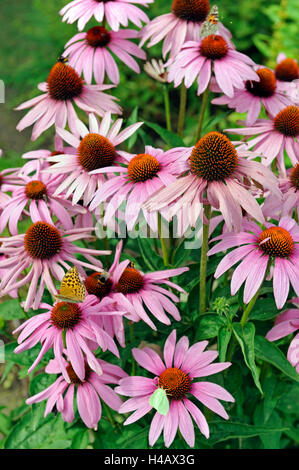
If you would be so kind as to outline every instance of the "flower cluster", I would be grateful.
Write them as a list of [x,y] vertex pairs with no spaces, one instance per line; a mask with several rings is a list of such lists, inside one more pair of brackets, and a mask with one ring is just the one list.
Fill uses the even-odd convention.
[[[229,32],[210,11],[209,0],[173,0],[171,12],[150,20],[136,4],[147,7],[151,0],[74,0],[61,10],[62,20],[71,23],[78,22],[79,32],[67,42],[63,54],[50,70],[46,81],[38,86],[42,94],[20,105],[17,110],[32,108],[16,127],[20,131],[33,124],[32,141],[54,125],[54,148],[26,152],[24,167],[0,171],[0,296],[20,297],[27,319],[13,331],[18,334],[17,355],[38,345],[39,351],[28,371],[36,370],[52,354],[44,372],[56,375],[56,380],[46,389],[27,399],[27,405],[46,400],[45,417],[56,408],[65,422],[73,422],[78,412],[85,425],[96,430],[102,415],[101,401],[118,413],[134,413],[122,420],[126,426],[152,413],[148,444],[153,447],[163,431],[165,447],[171,446],[178,431],[189,446],[194,447],[196,436],[192,419],[205,437],[209,438],[209,423],[202,405],[225,419],[230,418],[220,400],[233,403],[235,399],[223,386],[202,379],[223,371],[232,365],[234,348],[230,349],[229,361],[212,362],[219,356],[215,345],[199,340],[196,324],[193,346],[185,334],[177,341],[177,326],[167,336],[163,353],[148,345],[132,348],[132,375],[125,373],[126,355],[123,368],[115,364],[129,339],[125,336],[130,329],[129,346],[134,345],[134,326],[157,335],[175,322],[182,328],[192,321],[178,307],[199,290],[200,300],[196,321],[207,313],[207,295],[214,281],[206,283],[208,258],[218,255],[213,277],[218,280],[225,272],[230,284],[232,296],[241,291],[245,307],[240,323],[243,328],[265,282],[270,282],[277,309],[282,309],[290,297],[297,307],[299,292],[299,230],[298,226],[299,194],[299,150],[298,63],[280,53],[275,70],[257,64],[236,49]],[[138,59],[145,60],[144,43],[150,47],[163,40],[162,54],[167,63],[155,60],[143,69],[164,88],[168,133],[174,142],[169,113],[168,86],[181,87],[181,101],[196,80],[197,95],[203,95],[198,129],[189,145],[157,147],[144,142],[143,121],[123,126],[123,118],[113,118],[123,110],[109,91],[120,83],[119,63],[140,74]],[[162,230],[164,222],[176,227],[180,238],[200,222],[203,226],[199,280],[187,280],[195,260],[186,266],[173,239],[164,240]],[[211,102],[246,114],[245,126],[221,131],[214,127],[202,133],[208,93],[224,93]],[[112,250],[99,239],[99,230],[119,230],[123,223],[128,234],[144,224],[161,240],[161,251],[154,242],[136,249],[137,244],[113,243],[114,261],[109,260]],[[266,337],[270,342],[286,336],[299,329],[298,308],[281,312]],[[287,359],[299,373],[298,333],[289,346]],[[144,143],[133,153],[131,142],[141,136]],[[227,134],[244,136],[243,141],[231,141]],[[144,375],[136,375],[136,363],[147,371]],[[82,32],[92,17],[98,24]],[[166,405],[162,408],[156,397],[157,390]],[[224,298],[225,312],[227,316],[231,305]],[[103,352],[111,356],[111,363],[102,358]],[[222,344],[220,357],[225,358],[228,342],[224,351]],[[139,29],[127,29],[129,20]],[[218,234],[209,240],[214,229]]]

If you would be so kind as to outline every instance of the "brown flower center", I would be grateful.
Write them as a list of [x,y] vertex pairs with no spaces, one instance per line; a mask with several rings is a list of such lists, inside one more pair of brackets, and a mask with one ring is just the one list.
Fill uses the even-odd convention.
[[101,299],[110,293],[112,286],[112,282],[110,278],[104,275],[100,272],[96,272],[87,277],[85,281],[86,291],[87,289],[88,294],[96,295],[99,299]]
[[177,368],[169,368],[164,371],[160,374],[158,381],[158,387],[165,389],[168,396],[175,400],[179,400],[185,397],[188,392],[190,391],[191,387],[191,380],[188,374],[181,370]]
[[229,48],[227,43],[224,38],[218,35],[210,35],[203,38],[200,47],[200,53],[205,57],[215,60],[220,59],[226,56]]
[[[294,248],[294,243],[292,238],[288,231],[281,227],[271,227],[263,231],[260,235],[258,240],[259,248],[263,250],[267,254],[273,256],[279,257],[286,258],[290,256]],[[260,243],[267,239],[269,239],[263,243]]]
[[275,71],[276,78],[281,81],[291,82],[292,81],[299,78],[299,67],[295,59],[289,58],[287,58],[283,60],[276,66]]
[[298,189],[299,191],[299,163],[297,163],[292,169],[290,173],[290,178],[291,186],[295,188],[297,192]]
[[45,222],[36,222],[30,226],[25,235],[24,241],[24,245],[25,249],[29,255],[33,258],[42,259],[49,259],[59,253],[62,247],[62,238],[60,232],[53,226]]
[[156,158],[151,155],[147,154],[140,154],[134,157],[133,157],[128,166],[128,174],[131,180],[135,182],[143,182],[150,179],[154,178],[160,169],[160,164]]
[[86,36],[86,40],[88,44],[89,45],[95,48],[100,47],[105,47],[110,41],[110,34],[104,27],[100,26],[95,26],[87,31]]
[[295,137],[299,135],[299,107],[291,105],[285,108],[277,114],[274,120],[274,126],[275,130],[283,134],[288,137]]
[[3,183],[3,177],[0,173],[0,189]]
[[58,328],[63,329],[67,329],[72,328],[80,322],[82,314],[79,305],[74,303],[64,302],[56,303],[52,309],[51,316],[51,322]]
[[82,384],[86,381],[87,381],[92,371],[88,364],[86,362],[85,365],[85,378],[83,383],[76,374],[71,364],[68,364],[68,366],[66,366],[66,370],[72,384]]
[[172,10],[173,14],[182,20],[196,22],[201,22],[205,20],[210,10],[210,5],[208,0],[174,0],[172,4]]
[[25,188],[25,193],[28,199],[32,199],[36,200],[43,199],[43,198],[47,193],[47,189],[45,184],[40,181],[36,180],[35,180],[28,183]]
[[238,162],[237,153],[233,145],[225,135],[217,132],[210,132],[200,139],[194,147],[190,157],[189,162],[192,173],[208,181],[224,180],[231,175],[237,166]]
[[123,272],[116,286],[116,291],[123,293],[123,294],[136,293],[142,288],[144,283],[142,274],[137,270],[136,269],[131,267],[127,267]]
[[88,133],[81,141],[78,150],[79,161],[83,168],[87,171],[91,171],[108,166],[112,165],[116,157],[116,151],[113,145],[107,138],[95,133]]
[[248,92],[257,97],[271,97],[275,93],[276,87],[276,78],[273,72],[267,68],[263,68],[256,71],[257,75],[261,78],[259,82],[251,80],[246,81],[245,86]]
[[61,62],[57,62],[52,68],[47,79],[49,95],[55,100],[61,101],[66,100],[70,100],[78,96],[82,93],[83,87],[83,81],[74,69],[70,66],[66,64]]

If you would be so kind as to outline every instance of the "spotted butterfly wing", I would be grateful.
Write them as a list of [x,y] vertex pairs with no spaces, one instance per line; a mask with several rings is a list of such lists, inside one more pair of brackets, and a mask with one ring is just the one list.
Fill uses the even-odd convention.
[[86,294],[86,289],[84,283],[80,279],[77,267],[75,266],[70,268],[65,275],[62,280],[59,292],[56,296],[57,299],[75,303],[78,302],[83,302],[85,298]]
[[167,397],[166,390],[162,388],[157,388],[153,393],[150,398],[149,403],[153,408],[157,410],[157,412],[164,416],[166,416],[169,410],[169,401]]
[[218,20],[219,22],[218,7],[214,5],[211,10],[207,18],[203,23],[200,29],[200,37],[202,38],[216,33],[218,29]]

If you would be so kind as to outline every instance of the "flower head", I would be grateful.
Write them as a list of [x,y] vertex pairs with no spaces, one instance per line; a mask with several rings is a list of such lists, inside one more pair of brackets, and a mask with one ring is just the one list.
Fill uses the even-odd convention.
[[[188,41],[194,41],[198,40],[202,23],[207,17],[210,10],[210,5],[208,0],[173,0],[171,13],[165,14],[157,17],[151,21],[140,32],[142,38],[141,45],[150,40],[147,47],[151,47],[164,39],[162,51],[164,59],[169,51],[171,60],[181,51],[183,45]],[[218,23],[219,31],[229,40],[231,36],[230,32],[220,23]]]
[[209,434],[208,424],[203,414],[193,401],[194,398],[223,418],[228,420],[228,415],[219,400],[234,402],[233,396],[222,387],[213,383],[204,381],[197,382],[196,379],[212,375],[225,369],[232,364],[228,362],[212,364],[218,355],[218,351],[204,351],[209,342],[205,341],[199,342],[189,348],[188,338],[184,335],[176,344],[176,331],[174,330],[166,340],[164,348],[164,363],[153,349],[146,347],[142,349],[133,348],[132,353],[139,365],[154,374],[154,379],[140,376],[127,377],[120,380],[119,385],[115,390],[119,394],[131,397],[121,406],[119,412],[124,413],[135,411],[123,424],[127,425],[133,423],[151,411],[152,407],[149,403],[150,398],[157,388],[163,388],[166,392],[170,404],[168,413],[164,416],[157,411],[152,420],[149,435],[149,445],[153,446],[164,429],[164,440],[166,447],[170,446],[174,439],[178,429],[190,447],[194,446],[195,438],[192,417],[202,433],[208,438]]
[[69,65],[59,60],[52,68],[46,82],[39,85],[39,89],[45,93],[24,103],[15,109],[20,110],[29,108],[33,106],[33,109],[18,123],[17,130],[21,131],[34,123],[32,135],[32,140],[36,140],[43,132],[54,124],[56,128],[63,128],[68,124],[72,132],[77,136],[78,132],[75,124],[77,117],[73,104],[73,102],[80,108],[87,112],[92,112],[103,116],[105,112],[109,111],[117,114],[121,114],[121,108],[114,101],[117,99],[109,95],[105,95],[102,91],[111,88],[111,85],[89,85],[85,84],[76,71]]
[[214,71],[216,81],[220,89],[231,99],[234,95],[234,88],[241,89],[245,80],[258,80],[257,74],[253,71],[252,67],[254,63],[249,57],[236,51],[229,42],[222,36],[218,34],[205,37],[199,41],[189,41],[184,44],[180,52],[169,67],[169,71],[168,78],[169,82],[173,81],[175,87],[179,85],[184,80],[186,87],[190,87],[197,77],[198,90],[196,94],[200,95],[208,86],[211,78],[212,66]]
[[162,83],[167,83],[168,81],[168,73],[166,70],[166,66],[161,59],[158,62],[156,59],[152,59],[152,60],[145,63],[144,67],[144,71],[152,78]]
[[51,173],[62,174],[68,174],[68,177],[60,184],[54,194],[58,195],[66,191],[66,198],[73,194],[72,202],[75,204],[82,198],[85,206],[89,204],[96,191],[106,180],[102,174],[96,174],[90,173],[100,169],[104,171],[108,171],[112,168],[118,168],[118,164],[123,161],[123,152],[117,149],[118,145],[132,135],[143,123],[137,123],[132,125],[120,132],[122,121],[121,119],[116,120],[112,125],[110,113],[106,113],[100,125],[93,114],[89,114],[89,130],[81,121],[77,120],[77,127],[81,137],[81,140],[66,130],[59,128],[58,133],[62,138],[76,149],[74,154],[61,154],[48,158],[49,162],[54,163],[47,171]]
[[[8,257],[4,260],[0,261],[0,268],[7,268],[6,276],[1,279],[0,288],[1,295],[4,295],[12,290],[20,287],[29,284],[29,288],[24,307],[27,311],[30,307],[37,309],[41,301],[45,287],[55,296],[57,292],[53,281],[53,277],[61,282],[64,276],[64,269],[69,269],[71,264],[77,266],[82,270],[83,267],[96,271],[102,270],[102,263],[92,255],[103,255],[110,254],[110,251],[103,251],[86,248],[76,245],[72,242],[82,239],[90,239],[95,228],[75,228],[67,231],[67,232],[50,223],[33,218],[33,224],[27,229],[26,233],[1,239],[0,253]],[[88,262],[76,258],[75,254],[81,254]],[[26,275],[20,276],[25,269],[29,270]]]
[[298,143],[299,133],[299,106],[290,105],[281,110],[275,117],[268,120],[262,119],[257,120],[253,126],[241,128],[227,129],[225,131],[234,134],[240,134],[246,136],[257,136],[247,142],[247,148],[253,148],[255,152],[259,152],[263,158],[263,163],[267,166],[271,164],[274,159],[277,158],[277,165],[281,173],[285,176],[286,172],[284,157],[284,150],[286,151],[293,165],[297,164],[299,157],[299,147]]
[[78,30],[83,30],[87,22],[94,16],[97,22],[101,23],[105,17],[113,31],[118,31],[120,25],[127,26],[129,21],[130,21],[140,28],[142,26],[142,22],[148,23],[148,17],[144,12],[134,5],[134,3],[140,4],[143,6],[153,2],[153,0],[74,0],[61,9],[60,14],[63,16],[62,21],[66,21],[69,23],[73,23],[78,20]]
[[83,73],[86,83],[90,84],[92,80],[93,75],[97,84],[102,84],[106,73],[111,81],[115,84],[119,84],[119,73],[117,65],[111,53],[115,54],[120,60],[137,73],[141,72],[139,66],[132,56],[142,59],[146,58],[144,51],[128,39],[137,37],[137,31],[129,30],[109,31],[102,26],[94,26],[85,33],[78,33],[66,44],[65,51],[63,55],[69,59],[69,63],[79,74]]
[[[191,226],[195,226],[198,216],[202,214],[202,203],[207,200],[212,206],[221,212],[227,225],[228,230],[240,230],[242,223],[242,208],[262,223],[265,219],[258,204],[249,190],[248,183],[249,178],[266,188],[281,195],[277,188],[277,183],[274,175],[260,163],[247,160],[248,152],[241,148],[235,148],[231,141],[224,135],[217,132],[210,132],[200,139],[194,147],[189,149],[189,158],[185,170],[188,174],[177,179],[177,181],[160,190],[157,194],[148,199],[144,206],[148,211],[168,208],[168,217],[176,215],[188,214],[188,219]],[[206,191],[206,200],[203,196]]]
[[[226,104],[230,108],[234,108],[238,112],[247,112],[246,121],[246,125],[250,126],[255,123],[260,113],[262,104],[271,116],[275,116],[280,111],[287,106],[293,104],[292,98],[286,93],[285,89],[276,78],[274,72],[267,68],[260,68],[255,71],[260,81],[249,79],[243,82],[242,86],[235,90],[233,97],[222,96],[213,100],[212,103],[221,105]],[[220,87],[213,85],[212,90],[217,92],[221,92]]]
[[157,214],[147,212],[142,206],[146,199],[158,190],[175,181],[176,175],[180,174],[184,165],[184,160],[189,155],[184,152],[185,148],[175,148],[164,152],[160,149],[156,149],[150,146],[146,146],[144,152],[137,155],[123,154],[125,165],[95,170],[91,174],[116,173],[120,173],[119,177],[113,174],[107,182],[103,184],[95,194],[90,206],[92,211],[101,203],[105,201],[109,201],[107,205],[104,220],[104,224],[108,223],[125,200],[127,201],[125,215],[125,220],[128,230],[132,230],[140,213],[141,210],[148,224],[154,232],[157,232]]
[[[44,355],[50,348],[54,347],[54,355],[60,365],[62,374],[67,382],[71,381],[63,360],[63,354],[66,353],[68,357],[73,370],[80,380],[84,380],[85,376],[85,363],[87,363],[89,368],[95,371],[98,375],[102,375],[102,370],[93,352],[99,345],[103,351],[108,350],[119,357],[117,348],[112,338],[99,326],[95,320],[100,315],[105,315],[114,314],[114,312],[105,310],[110,301],[104,300],[100,306],[95,301],[94,296],[88,295],[82,303],[56,302],[53,306],[43,303],[39,306],[46,312],[33,316],[14,331],[14,333],[21,332],[18,338],[19,346],[15,349],[15,353],[19,353],[23,351],[31,348],[40,342],[42,347],[38,355],[28,371],[30,373],[38,364]],[[64,348],[62,331],[65,333],[65,348]]]
[[249,303],[262,284],[269,268],[274,264],[271,270],[273,274],[273,282],[274,296],[277,308],[282,308],[287,299],[290,282],[298,296],[299,294],[299,250],[298,246],[299,238],[299,228],[295,221],[287,217],[283,217],[280,221],[278,226],[270,223],[265,224],[265,229],[260,228],[256,223],[244,220],[243,227],[243,231],[239,233],[225,233],[211,240],[211,241],[222,240],[208,251],[208,256],[224,251],[230,248],[236,248],[223,257],[215,272],[215,278],[219,277],[239,261],[241,262],[233,273],[231,281],[231,294],[235,295],[245,281],[244,295],[243,297],[245,304]]
[[[289,335],[295,332],[299,329],[299,298],[293,298],[290,302],[294,304],[297,308],[289,309],[277,316],[274,327],[272,327],[267,334],[266,337],[269,341],[274,341],[280,339]],[[289,361],[299,374],[299,334],[298,332],[292,340],[288,349],[287,357]]]
[[[63,420],[67,422],[72,422],[75,417],[75,410],[74,401],[77,405],[79,414],[85,425],[96,430],[101,417],[101,399],[111,408],[117,412],[122,403],[120,398],[109,385],[112,384],[118,384],[120,378],[128,376],[120,367],[102,360],[96,359],[98,366],[103,372],[100,376],[96,373],[85,362],[85,374],[84,379],[80,379],[75,372],[72,366],[67,360],[62,358],[63,368],[62,370],[61,363],[56,359],[50,361],[45,370],[49,374],[60,374],[54,383],[44,390],[26,400],[27,405],[40,402],[46,399],[48,400],[44,415],[45,417],[56,407],[58,412],[60,412]],[[63,369],[67,371],[68,381],[61,374]]]

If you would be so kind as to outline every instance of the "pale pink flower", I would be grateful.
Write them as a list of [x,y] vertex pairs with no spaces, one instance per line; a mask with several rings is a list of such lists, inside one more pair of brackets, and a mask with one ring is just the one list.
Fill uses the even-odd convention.
[[76,135],[78,135],[76,124],[77,116],[73,103],[83,110],[88,113],[92,112],[102,116],[108,111],[121,115],[121,109],[115,102],[116,98],[101,91],[110,89],[113,85],[91,85],[85,84],[78,74],[71,66],[59,61],[52,68],[46,82],[39,84],[38,88],[45,93],[24,103],[15,109],[21,110],[33,107],[19,123],[16,129],[20,131],[34,123],[32,135],[32,140],[36,140],[42,133],[54,124],[56,128],[65,128],[67,123],[71,131]]
[[120,79],[118,67],[111,52],[130,68],[137,73],[141,71],[138,64],[132,56],[145,60],[146,56],[145,52],[138,46],[128,39],[137,37],[137,31],[131,30],[108,31],[103,26],[94,26],[85,33],[78,33],[66,44],[63,56],[68,57],[69,63],[79,74],[83,73],[86,83],[90,84],[93,76],[97,84],[103,84],[106,73],[113,84],[118,84]]
[[182,47],[181,51],[168,68],[168,82],[174,82],[175,88],[184,81],[186,87],[189,88],[197,78],[197,94],[199,95],[208,87],[211,79],[212,69],[217,83],[220,89],[230,98],[234,97],[235,88],[242,88],[245,80],[258,80],[258,77],[252,68],[254,62],[247,56],[235,50],[229,42],[225,40],[222,36],[213,34],[205,37],[199,40],[186,42]]
[[24,181],[21,175],[19,175],[19,168],[11,168],[0,171],[0,208],[5,207],[10,200],[10,196],[6,192],[11,192],[19,187]]
[[295,106],[288,106],[279,112],[274,118],[257,120],[253,126],[240,128],[226,129],[226,132],[246,136],[257,136],[252,139],[247,141],[247,148],[253,148],[255,152],[259,152],[263,158],[262,162],[269,167],[276,157],[279,171],[285,176],[286,172],[284,157],[284,151],[286,151],[293,165],[296,165],[299,159],[299,107]]
[[299,250],[298,246],[299,238],[299,228],[296,221],[287,217],[283,217],[280,221],[278,226],[266,222],[264,230],[254,222],[244,219],[243,226],[243,231],[239,233],[225,233],[211,240],[211,241],[222,240],[208,251],[208,256],[224,251],[230,248],[236,248],[222,258],[215,272],[215,277],[218,278],[235,264],[242,261],[234,271],[231,280],[231,294],[235,295],[245,281],[244,295],[243,296],[244,303],[249,303],[262,284],[267,273],[267,268],[274,264],[272,271],[273,275],[273,288],[275,301],[278,309],[282,308],[286,301],[289,292],[290,282],[293,287],[297,295],[299,295]]
[[122,402],[120,398],[109,385],[112,384],[118,384],[120,378],[128,376],[120,367],[100,359],[95,359],[103,373],[99,376],[85,363],[85,376],[83,380],[79,378],[73,369],[70,363],[63,358],[63,365],[67,372],[69,380],[67,382],[62,374],[61,364],[55,359],[50,361],[44,371],[49,374],[60,374],[54,383],[44,390],[26,400],[27,405],[47,400],[44,417],[53,411],[54,407],[60,412],[63,420],[67,422],[73,422],[75,415],[75,403],[81,418],[87,427],[97,430],[98,422],[100,421],[102,412],[101,399],[111,408],[117,412]]
[[122,119],[118,119],[112,124],[110,113],[106,113],[101,123],[99,123],[93,114],[89,114],[89,129],[79,120],[76,121],[78,132],[82,138],[81,140],[75,135],[61,128],[57,130],[58,134],[67,142],[76,149],[74,154],[63,155],[58,155],[48,158],[48,162],[56,163],[46,170],[51,173],[68,175],[61,184],[60,184],[54,194],[57,195],[66,192],[65,198],[69,198],[73,194],[72,201],[75,205],[82,197],[85,206],[89,204],[96,191],[107,180],[102,174],[91,174],[92,171],[100,168],[111,167],[114,163],[118,168],[118,164],[123,161],[123,152],[117,149],[119,145],[133,134],[143,123],[137,123],[132,125],[121,131]]
[[149,21],[147,15],[139,8],[132,4],[136,3],[146,7],[155,0],[74,0],[61,9],[60,14],[63,16],[62,21],[67,21],[67,23],[73,23],[78,20],[78,30],[83,30],[87,22],[94,16],[97,22],[101,23],[105,18],[112,30],[117,31],[121,25],[127,28],[129,20],[137,26],[141,27],[143,22],[147,23]]
[[11,234],[18,235],[18,223],[24,216],[42,220],[53,225],[53,216],[57,217],[60,225],[66,230],[71,230],[73,227],[72,217],[78,214],[86,214],[86,209],[78,204],[74,205],[62,197],[55,197],[54,193],[64,176],[59,175],[52,175],[46,174],[38,170],[35,174],[29,177],[24,176],[24,182],[15,190],[14,190],[10,199],[6,204],[4,209],[0,216],[0,232],[1,234],[7,225]]
[[14,353],[20,353],[33,347],[40,342],[42,347],[39,353],[33,363],[28,370],[28,374],[37,366],[45,354],[50,348],[54,348],[54,355],[61,367],[62,373],[66,381],[70,382],[63,360],[64,349],[63,330],[65,333],[65,347],[67,355],[74,371],[81,380],[84,380],[85,374],[85,362],[87,362],[90,368],[100,375],[102,371],[93,352],[100,346],[103,351],[109,350],[119,358],[118,350],[112,338],[96,323],[95,319],[101,315],[114,315],[119,313],[112,310],[107,311],[106,306],[110,303],[109,299],[104,299],[99,305],[93,295],[88,295],[82,303],[57,302],[52,306],[45,303],[40,304],[40,309],[46,310],[44,313],[38,314],[30,318],[17,328],[14,333],[20,332],[18,339],[19,346],[15,349]]
[[107,274],[106,280],[102,285],[98,285],[97,291],[91,290],[92,286],[92,280],[90,276],[86,281],[87,291],[97,295],[101,298],[101,296],[106,296],[115,301],[119,308],[128,312],[125,316],[131,320],[136,322],[142,320],[155,330],[157,329],[147,312],[145,308],[157,319],[161,322],[167,325],[172,324],[166,313],[172,316],[176,321],[180,321],[180,314],[174,302],[179,302],[179,298],[173,293],[161,286],[161,284],[172,288],[182,293],[186,293],[180,286],[170,281],[171,277],[180,275],[190,269],[187,267],[158,271],[145,274],[135,268],[133,264],[127,259],[121,262],[119,262],[122,248],[122,240],[117,246],[114,261]]
[[[259,116],[263,105],[268,113],[272,116],[274,116],[285,107],[294,103],[292,99],[278,80],[277,80],[273,71],[267,68],[260,68],[255,71],[259,78],[259,82],[253,79],[247,79],[239,89],[234,90],[234,93],[232,97],[224,96],[212,100],[212,104],[225,105],[241,113],[247,112],[246,121],[246,125],[250,126],[255,123]],[[221,89],[214,85],[212,87],[212,91],[217,92],[221,92]]]
[[168,213],[169,218],[178,215],[183,219],[182,212],[188,218],[190,226],[194,227],[199,216],[202,216],[202,204],[208,202],[212,207],[221,212],[227,225],[228,230],[240,230],[242,223],[242,208],[249,214],[260,222],[264,223],[264,217],[260,207],[254,196],[250,194],[250,183],[249,179],[260,184],[263,188],[275,192],[280,196],[278,185],[275,175],[260,163],[251,161],[246,158],[250,153],[241,147],[236,149],[230,140],[224,135],[217,132],[210,132],[200,139],[194,147],[189,149],[190,156],[185,169],[188,174],[177,179],[177,181],[169,185],[150,198],[144,205],[147,210],[157,210],[169,208]]
[[91,174],[118,173],[119,175],[111,175],[108,181],[103,184],[96,192],[90,204],[90,210],[94,210],[97,206],[103,202],[108,201],[105,211],[104,223],[105,225],[114,217],[122,203],[126,200],[125,221],[129,231],[133,229],[141,211],[148,224],[155,233],[158,230],[157,213],[150,213],[142,207],[145,201],[158,190],[176,181],[176,175],[181,174],[185,166],[185,161],[189,155],[188,149],[182,148],[175,148],[164,152],[160,149],[156,149],[150,146],[146,146],[144,152],[137,155],[132,155],[125,153],[122,154],[125,165],[108,167],[92,171]]
[[[147,47],[151,47],[164,39],[162,51],[164,59],[170,51],[170,59],[174,58],[180,51],[185,42],[198,40],[202,23],[207,17],[210,10],[210,5],[208,0],[173,0],[171,13],[164,14],[155,18],[151,21],[141,30],[140,35],[142,38],[141,45],[150,40]],[[229,40],[231,36],[230,32],[220,23],[217,24],[221,35],[222,34]]]
[[[289,301],[289,302],[293,303],[297,308],[289,309],[277,316],[275,322],[275,326],[267,333],[266,338],[270,341],[274,341],[282,338],[291,334],[295,332],[299,329],[299,298],[295,298]],[[289,361],[299,374],[299,334],[298,332],[292,340],[288,349],[287,357]]]
[[[0,254],[4,254],[8,257],[0,262],[0,268],[7,268],[7,275],[1,279],[0,288],[0,295],[3,296],[12,290],[30,284],[24,306],[26,312],[30,307],[37,309],[42,298],[46,286],[54,297],[57,293],[53,280],[54,278],[61,282],[65,273],[72,265],[76,266],[84,273],[83,267],[99,272],[102,268],[102,263],[92,255],[98,256],[110,254],[112,252],[85,248],[72,243],[79,240],[92,238],[93,227],[77,228],[65,232],[53,225],[43,221],[39,221],[34,218],[33,223],[28,229],[26,233],[10,237],[1,238]],[[75,254],[82,255],[88,262],[76,258]],[[21,275],[24,270],[29,270],[22,278]]]
[[218,415],[225,419],[230,418],[219,400],[234,402],[232,395],[219,385],[205,381],[196,381],[197,378],[201,378],[218,373],[229,367],[232,363],[228,362],[211,364],[219,356],[217,351],[204,351],[208,344],[208,340],[196,343],[189,348],[188,338],[184,335],[176,344],[176,331],[174,330],[167,338],[164,348],[164,363],[153,349],[146,347],[142,349],[133,348],[132,353],[139,365],[154,374],[154,378],[139,376],[127,377],[120,380],[119,386],[114,389],[119,394],[131,397],[120,406],[119,413],[135,412],[123,423],[127,425],[135,422],[151,411],[152,407],[149,403],[150,398],[157,388],[165,389],[170,405],[168,413],[164,416],[157,411],[152,420],[149,432],[149,445],[153,447],[163,430],[165,446],[170,446],[179,430],[189,446],[193,448],[195,441],[194,427],[191,416],[204,436],[209,439],[209,427],[205,417],[202,412],[194,402],[194,398]]

